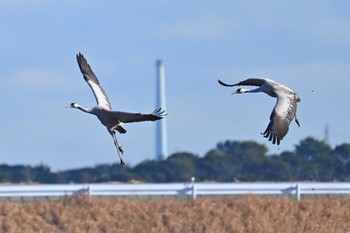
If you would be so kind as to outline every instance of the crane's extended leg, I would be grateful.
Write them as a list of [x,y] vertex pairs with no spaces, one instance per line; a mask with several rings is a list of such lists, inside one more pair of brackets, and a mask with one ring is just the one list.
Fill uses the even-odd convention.
[[300,123],[296,115],[295,116],[295,121],[300,128]]
[[120,160],[120,166],[123,167],[125,166],[125,164],[123,160],[122,156],[124,152],[121,146],[120,146],[116,137],[116,135],[115,131],[111,131],[113,132],[111,133],[114,141],[114,143],[116,147]]

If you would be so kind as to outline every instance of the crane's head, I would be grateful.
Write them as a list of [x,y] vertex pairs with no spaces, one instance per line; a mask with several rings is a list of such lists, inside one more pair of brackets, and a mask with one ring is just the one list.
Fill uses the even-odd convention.
[[94,110],[92,109],[86,109],[79,105],[79,104],[72,102],[74,103],[69,104],[71,105],[66,106],[66,108],[75,108],[80,110],[84,112],[90,113]]
[[248,92],[249,90],[242,88],[237,89],[235,92],[231,93],[233,94],[242,94]]
[[74,103],[69,104],[71,105],[66,106],[66,108],[78,108],[79,105],[73,102]]

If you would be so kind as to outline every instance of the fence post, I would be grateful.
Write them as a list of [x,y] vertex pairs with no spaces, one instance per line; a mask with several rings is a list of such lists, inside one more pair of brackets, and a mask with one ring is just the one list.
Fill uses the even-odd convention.
[[196,190],[194,180],[195,182],[195,177],[193,177],[191,178],[192,184],[192,200],[195,200],[196,198]]
[[300,185],[301,184],[297,183],[295,188],[296,190],[296,200],[299,201],[300,201],[301,196],[300,191]]
[[90,198],[91,194],[90,185],[88,185],[87,188],[87,194]]

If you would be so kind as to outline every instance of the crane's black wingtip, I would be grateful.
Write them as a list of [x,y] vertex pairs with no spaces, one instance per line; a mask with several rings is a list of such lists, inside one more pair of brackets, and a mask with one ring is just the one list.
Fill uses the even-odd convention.
[[[84,64],[87,64],[87,61],[83,55],[79,52],[80,53],[76,54],[76,56],[77,62],[82,73],[84,74],[84,66],[87,66]],[[85,80],[85,75],[84,78]]]
[[79,51],[76,55],[77,60],[79,61],[81,59],[85,59],[83,54],[80,52]]
[[158,108],[154,110],[152,114],[157,117],[159,117],[159,119],[161,119],[167,116],[168,114],[167,115],[166,110],[163,110],[162,108]]

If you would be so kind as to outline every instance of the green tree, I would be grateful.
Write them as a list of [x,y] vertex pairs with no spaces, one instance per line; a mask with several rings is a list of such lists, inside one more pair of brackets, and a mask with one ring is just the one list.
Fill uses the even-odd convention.
[[296,147],[295,151],[297,155],[302,157],[305,161],[305,169],[307,169],[309,179],[323,181],[330,180],[334,179],[336,173],[335,169],[337,161],[336,157],[332,156],[331,155],[332,150],[330,146],[324,142],[311,137],[307,137],[307,138],[301,141]]
[[282,157],[278,155],[273,155],[275,156],[269,156],[265,158],[263,162],[256,165],[254,169],[256,175],[256,179],[262,181],[287,181],[292,179],[291,173],[291,169],[292,170],[290,166]]
[[335,169],[338,171],[337,178],[341,180],[348,181],[350,180],[350,174],[349,176],[350,166],[350,143],[343,143],[342,145],[336,146],[332,153],[332,156],[336,158],[338,161],[338,163]]
[[299,181],[306,180],[312,180],[309,176],[308,168],[311,163],[303,157],[298,155],[294,152],[289,151],[285,151],[280,154],[281,159],[289,166],[287,171],[284,171],[288,174],[288,178],[287,180]]
[[350,164],[350,143],[343,143],[343,144],[336,146],[334,150],[333,151],[332,155],[334,156],[344,165]]
[[196,170],[195,161],[198,160],[198,156],[195,155],[190,153],[184,152],[182,153],[176,153],[167,158],[166,162],[171,169],[167,172],[167,176],[169,181],[172,182],[187,182],[191,180],[191,178],[196,176]]
[[216,148],[221,152],[227,155],[227,160],[226,164],[231,165],[234,173],[230,175],[235,179],[245,181],[252,181],[259,180],[259,176],[263,169],[259,169],[262,165],[266,159],[267,148],[266,146],[253,141],[245,141],[241,142],[235,141],[226,141],[223,143],[219,143]]
[[216,149],[217,150],[210,150],[204,157],[197,160],[196,164],[197,170],[197,174],[196,179],[202,181],[231,181],[237,178],[235,177],[236,171],[236,167],[232,164],[227,155]]

